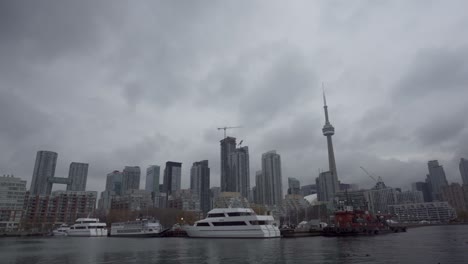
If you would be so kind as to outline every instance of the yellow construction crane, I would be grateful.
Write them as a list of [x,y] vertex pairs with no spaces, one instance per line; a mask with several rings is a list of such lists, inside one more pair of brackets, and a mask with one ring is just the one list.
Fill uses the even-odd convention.
[[237,128],[241,128],[241,126],[236,126],[230,127],[224,126],[226,127],[220,127],[216,129],[220,130],[224,130],[224,138],[226,138],[226,130],[229,129]]

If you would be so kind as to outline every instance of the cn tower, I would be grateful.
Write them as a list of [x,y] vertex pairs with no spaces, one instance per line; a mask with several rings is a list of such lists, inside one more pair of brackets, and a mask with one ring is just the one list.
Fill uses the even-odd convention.
[[333,134],[334,135],[335,128],[330,124],[328,114],[328,110],[326,102],[325,92],[323,91],[324,110],[325,116],[325,124],[322,129],[323,135],[327,137],[328,152],[329,166],[329,170],[334,178],[338,180],[336,165],[333,147],[332,138]]

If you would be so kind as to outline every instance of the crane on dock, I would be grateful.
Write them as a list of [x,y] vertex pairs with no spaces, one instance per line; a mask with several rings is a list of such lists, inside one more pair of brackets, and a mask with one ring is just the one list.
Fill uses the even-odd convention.
[[224,138],[226,138],[226,131],[227,129],[242,128],[241,126],[232,126],[230,127],[226,126],[224,127],[220,127],[216,129],[220,130],[224,130]]
[[386,188],[385,184],[384,184],[383,180],[379,175],[377,179],[372,175],[364,168],[361,166],[359,167],[372,179],[376,182],[376,184],[374,188],[377,189]]

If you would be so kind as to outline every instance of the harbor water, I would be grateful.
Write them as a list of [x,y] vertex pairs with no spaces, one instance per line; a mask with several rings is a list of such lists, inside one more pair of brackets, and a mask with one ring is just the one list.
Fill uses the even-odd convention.
[[86,238],[77,237],[11,238],[0,238],[0,264],[15,263],[21,264],[40,263],[48,264],[55,263],[77,264],[90,263],[468,263],[468,226],[463,224],[458,226],[437,226],[414,228],[405,233],[397,233],[374,236],[350,237],[312,237],[280,239],[205,239],[183,238],[114,238],[108,237]]

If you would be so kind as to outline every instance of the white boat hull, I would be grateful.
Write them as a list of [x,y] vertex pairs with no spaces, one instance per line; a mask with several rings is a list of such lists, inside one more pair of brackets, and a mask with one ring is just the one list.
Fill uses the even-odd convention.
[[260,225],[258,226],[230,226],[229,228],[225,227],[213,227],[191,226],[185,226],[184,229],[189,237],[200,238],[279,238],[281,235],[279,230],[276,226],[270,225]]
[[93,228],[89,229],[72,229],[67,232],[68,236],[75,237],[105,237],[109,234],[108,233],[107,229],[103,228]]

